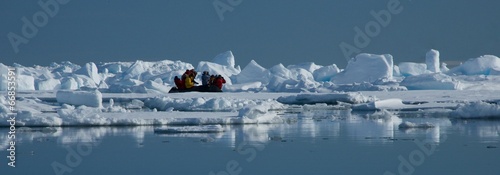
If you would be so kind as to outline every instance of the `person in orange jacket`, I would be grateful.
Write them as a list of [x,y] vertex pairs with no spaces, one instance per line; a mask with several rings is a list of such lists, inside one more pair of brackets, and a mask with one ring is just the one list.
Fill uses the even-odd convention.
[[217,88],[222,89],[223,85],[224,84],[226,83],[225,79],[220,75],[219,74],[216,78],[215,77],[214,84]]

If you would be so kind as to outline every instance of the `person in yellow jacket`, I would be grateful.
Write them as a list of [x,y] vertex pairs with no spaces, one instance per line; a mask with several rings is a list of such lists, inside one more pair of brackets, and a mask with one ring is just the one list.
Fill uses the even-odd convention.
[[185,81],[184,79],[185,85],[185,87],[188,89],[192,88],[194,85],[194,79],[192,78],[195,78],[191,75],[188,76],[187,75]]

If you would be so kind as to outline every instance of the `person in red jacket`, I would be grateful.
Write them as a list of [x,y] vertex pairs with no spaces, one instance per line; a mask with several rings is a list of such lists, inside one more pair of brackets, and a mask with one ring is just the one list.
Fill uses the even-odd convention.
[[174,81],[174,82],[178,89],[185,89],[185,84],[183,80],[182,80],[177,76],[175,76]]
[[214,83],[214,85],[220,89],[222,89],[223,85],[224,84],[226,83],[225,79],[220,75],[219,75],[215,78]]

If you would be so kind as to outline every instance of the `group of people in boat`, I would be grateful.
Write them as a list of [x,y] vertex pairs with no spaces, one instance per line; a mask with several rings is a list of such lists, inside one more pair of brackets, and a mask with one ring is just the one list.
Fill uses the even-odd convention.
[[226,83],[226,80],[220,75],[210,75],[208,71],[204,71],[201,77],[202,82],[202,86],[196,86],[196,84],[200,84],[194,80],[197,75],[197,72],[193,69],[190,70],[186,70],[186,71],[181,77],[175,76],[174,81],[175,84],[178,90],[187,90],[194,89],[192,90],[198,89],[196,90],[205,89],[210,89],[215,87],[220,91],[225,83]]

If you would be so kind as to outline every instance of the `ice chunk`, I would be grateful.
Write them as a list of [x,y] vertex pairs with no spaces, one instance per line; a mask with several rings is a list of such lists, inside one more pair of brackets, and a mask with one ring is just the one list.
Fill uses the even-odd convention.
[[235,79],[237,83],[242,84],[240,83],[260,82],[264,83],[262,84],[267,84],[269,81],[269,71],[264,68],[258,64],[258,63],[253,60],[251,60],[244,68],[239,74],[235,75]]
[[439,51],[432,49],[426,53],[426,60],[427,70],[431,71],[429,72],[435,72],[433,73],[440,72],[440,57],[439,59],[440,54]]
[[183,133],[215,133],[224,132],[224,128],[220,125],[202,125],[200,126],[190,126],[176,127],[156,128],[154,130],[155,133],[164,133],[168,134]]
[[118,62],[119,63],[114,63],[107,65],[106,65],[105,69],[109,70],[108,71],[108,73],[115,73],[113,74],[121,73],[122,71],[122,69],[123,65]]
[[315,88],[320,85],[314,79],[312,73],[302,68],[298,68],[290,70],[285,67],[281,64],[277,64],[279,65],[274,66],[270,69],[271,77],[269,84],[266,86],[268,90],[272,91],[281,92],[300,92]]
[[490,75],[490,72],[496,72],[500,71],[500,58],[497,57],[492,55],[486,55],[478,58],[470,59],[461,65],[457,67],[450,70],[451,73],[456,73],[466,75]]
[[393,75],[393,57],[388,54],[384,55],[380,55],[368,54],[364,53],[358,55],[354,58],[350,60],[345,70],[333,77],[331,81],[337,84],[346,84],[355,83],[370,82],[374,82],[380,79],[392,79]]
[[[16,118],[16,125],[25,126],[59,126],[62,124],[62,120],[58,117],[50,114],[34,113],[31,111],[18,111]],[[1,123],[0,121],[0,125],[5,125]]]
[[77,125],[96,126],[107,125],[111,124],[109,120],[100,116],[101,110],[98,108],[94,108],[83,106],[76,108],[71,107],[67,108],[62,108],[57,111],[58,116],[63,120],[63,125],[65,125],[72,126]]
[[367,114],[366,117],[368,119],[377,121],[377,122],[389,124],[396,126],[400,124],[402,121],[402,119],[390,112],[385,109],[381,109],[383,110],[377,111],[371,114]]
[[290,70],[286,68],[283,64],[280,63],[280,64],[273,66],[270,70],[271,75],[276,77],[280,77],[285,79],[289,79],[291,78],[291,74]]
[[147,66],[145,66],[143,61],[141,60],[137,60],[132,66],[123,73],[124,75],[124,79],[136,79],[141,80],[141,74],[147,71]]
[[71,77],[67,78],[63,78],[61,82],[61,86],[60,89],[69,90],[74,90],[79,88],[78,82],[73,78]]
[[212,61],[212,62],[220,65],[229,67],[234,68],[235,68],[235,59],[233,54],[232,51],[228,51],[221,53],[216,56]]
[[223,89],[225,91],[233,92],[250,91],[260,91],[262,88],[262,82],[256,81],[258,82],[241,83],[237,84],[229,85],[224,86]]
[[62,64],[53,63],[51,64],[50,69],[52,69],[52,73],[73,73],[73,71],[81,69],[81,66],[78,65],[70,62],[71,61],[64,61],[60,63]]
[[393,76],[398,77],[402,76],[401,71],[400,73],[400,69],[398,65],[394,65],[393,70]]
[[422,74],[422,75],[406,77],[400,84],[400,85],[405,86],[410,90],[461,90],[462,86],[460,82],[447,75],[440,73],[434,73],[432,74]]
[[97,88],[97,85],[92,78],[89,77],[84,75],[75,75],[77,74],[73,75],[73,77],[77,83],[79,88],[85,87],[90,88]]
[[474,102],[463,104],[461,104],[457,105],[457,109],[456,110],[452,112],[452,116],[459,118],[500,118],[500,105],[496,104],[492,104],[484,102],[478,101],[479,102]]
[[444,63],[441,63],[441,68],[439,69],[443,72],[448,72],[449,70],[449,68],[448,68],[446,63],[442,62]]
[[101,77],[99,76],[97,66],[92,62],[88,62],[90,63],[86,63],[85,66],[75,72],[77,74],[85,75],[86,76],[90,77],[93,81],[94,85],[96,85],[100,83],[101,81]]
[[275,101],[265,101],[255,105],[250,105],[243,108],[238,111],[238,118],[239,122],[244,123],[282,123],[283,119],[282,118],[278,116],[278,114],[276,110],[284,109],[284,105]]
[[314,80],[319,81],[330,81],[330,79],[338,73],[340,72],[340,70],[334,63],[333,65],[325,66],[315,70],[316,71],[313,71]]
[[64,103],[74,105],[82,105],[94,107],[102,107],[102,94],[98,90],[90,91],[72,91],[61,90],[57,91],[56,96],[57,102],[62,103]]
[[106,83],[104,80],[100,82],[98,86],[99,89],[108,89],[109,87],[107,83]]
[[33,90],[34,92],[35,88],[34,77],[27,75],[17,75],[17,90],[23,90],[21,91],[28,90]]
[[414,76],[423,74],[427,73],[431,73],[425,69],[427,69],[427,64],[408,62],[402,62],[397,66],[399,67],[399,71],[402,76]]
[[395,99],[386,99],[372,102],[361,104],[356,105],[351,108],[354,110],[368,110],[387,109],[400,109],[404,107],[405,106],[402,101],[403,100],[399,99],[393,98]]
[[143,84],[146,89],[149,92],[154,91],[152,92],[158,93],[165,94],[169,92],[170,89],[171,88],[163,85],[150,80],[149,80]]
[[49,79],[45,80],[39,81],[37,83],[36,90],[56,90],[60,89],[61,85],[61,84],[60,80],[54,79]]

